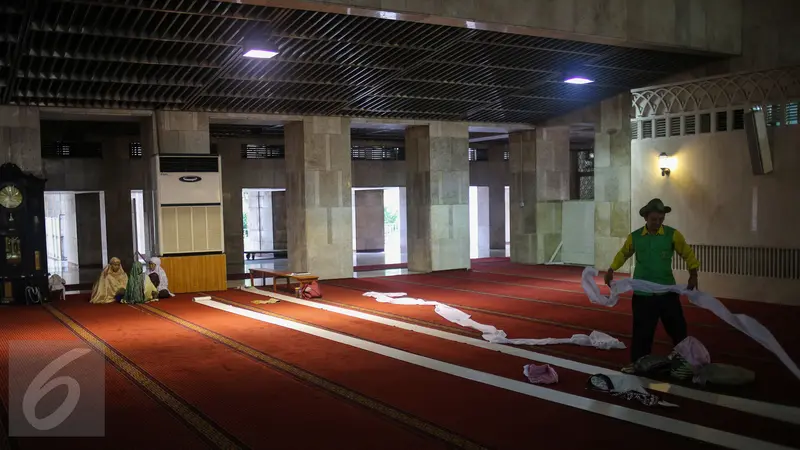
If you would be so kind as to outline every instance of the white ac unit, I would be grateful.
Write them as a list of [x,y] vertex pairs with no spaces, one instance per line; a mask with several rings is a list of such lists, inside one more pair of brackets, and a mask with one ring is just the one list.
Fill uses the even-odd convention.
[[203,253],[224,253],[224,241],[221,172],[221,163],[219,155],[163,155],[157,155],[156,173],[158,213],[159,245],[161,255]]

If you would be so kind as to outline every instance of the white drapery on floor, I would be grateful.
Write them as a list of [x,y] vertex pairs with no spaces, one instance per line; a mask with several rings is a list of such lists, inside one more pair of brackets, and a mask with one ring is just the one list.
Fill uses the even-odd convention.
[[506,333],[490,325],[481,324],[472,320],[471,316],[457,309],[435,301],[429,301],[407,297],[407,293],[390,293],[368,292],[364,296],[375,298],[378,302],[402,305],[418,305],[433,306],[437,314],[449,321],[464,327],[476,329],[482,333],[484,339],[492,343],[501,344],[524,345],[541,345],[570,344],[595,347],[601,349],[622,349],[626,348],[622,342],[604,333],[594,330],[590,335],[576,334],[569,338],[516,339],[508,339]]
[[699,307],[710,311],[727,323],[750,337],[775,354],[789,369],[796,377],[800,378],[800,370],[767,328],[751,317],[741,314],[733,314],[717,299],[707,294],[697,290],[687,290],[685,285],[662,285],[642,280],[627,278],[616,280],[611,283],[611,293],[609,297],[602,295],[597,284],[594,279],[600,272],[596,269],[588,266],[583,272],[581,282],[583,288],[592,303],[612,307],[616,305],[621,294],[630,291],[648,292],[658,294],[673,292],[687,296],[690,302]]

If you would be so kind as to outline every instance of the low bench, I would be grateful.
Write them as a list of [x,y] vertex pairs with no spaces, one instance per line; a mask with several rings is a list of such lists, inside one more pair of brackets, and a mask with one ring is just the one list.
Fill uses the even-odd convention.
[[295,294],[299,294],[307,286],[316,281],[318,281],[319,277],[308,273],[292,273],[266,269],[257,269],[251,268],[249,270],[252,287],[255,287],[255,277],[261,277],[263,285],[266,285],[266,278],[273,278],[273,292],[277,292],[277,281],[280,279],[284,279],[287,287],[291,293],[291,280],[293,279],[297,281],[300,286],[295,292]]
[[260,251],[248,251],[244,252],[246,260],[253,260],[256,255],[267,255],[271,254],[276,258],[286,258],[288,255],[288,250],[264,250]]

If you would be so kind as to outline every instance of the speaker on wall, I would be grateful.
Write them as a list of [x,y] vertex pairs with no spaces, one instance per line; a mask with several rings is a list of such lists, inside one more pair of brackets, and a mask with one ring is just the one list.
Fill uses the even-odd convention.
[[748,145],[748,150],[750,155],[752,170],[755,175],[762,175],[771,173],[773,170],[773,164],[770,134],[767,126],[765,114],[761,107],[755,107],[751,110],[744,113],[744,122]]

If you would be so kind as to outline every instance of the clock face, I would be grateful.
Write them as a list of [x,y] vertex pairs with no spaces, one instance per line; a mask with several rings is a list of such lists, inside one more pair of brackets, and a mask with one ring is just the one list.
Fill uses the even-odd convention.
[[10,209],[16,208],[21,204],[23,200],[23,196],[21,192],[17,187],[12,185],[8,185],[0,189],[0,206]]

